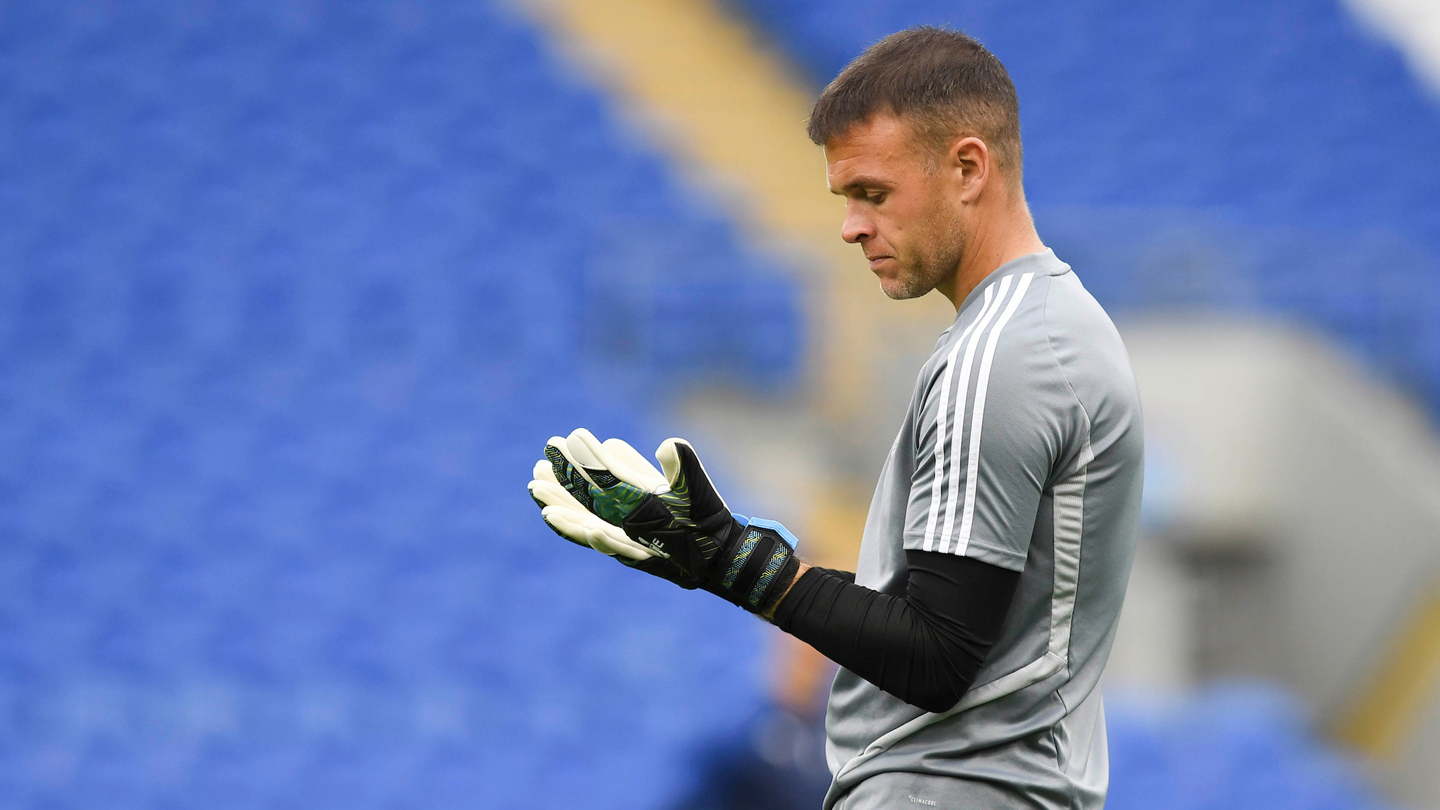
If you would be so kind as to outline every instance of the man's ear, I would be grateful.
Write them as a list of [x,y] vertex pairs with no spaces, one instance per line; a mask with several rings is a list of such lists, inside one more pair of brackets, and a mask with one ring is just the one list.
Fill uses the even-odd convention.
[[947,161],[960,187],[960,198],[962,202],[972,203],[979,197],[987,182],[992,167],[988,148],[982,140],[971,135],[959,139],[953,143],[947,155]]

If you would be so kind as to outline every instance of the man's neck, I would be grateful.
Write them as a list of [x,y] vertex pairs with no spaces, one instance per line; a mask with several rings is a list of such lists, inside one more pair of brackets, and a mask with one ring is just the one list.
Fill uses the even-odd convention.
[[1046,249],[1037,232],[1027,209],[1022,207],[1017,211],[1011,211],[994,222],[982,223],[970,240],[952,282],[937,285],[937,289],[950,300],[957,311],[972,291],[995,270],[1004,264],[1026,255],[1040,252]]

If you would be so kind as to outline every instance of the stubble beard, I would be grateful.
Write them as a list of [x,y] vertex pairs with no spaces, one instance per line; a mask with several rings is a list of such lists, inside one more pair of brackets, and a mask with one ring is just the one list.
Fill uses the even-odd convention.
[[929,234],[916,245],[916,253],[913,259],[903,263],[893,286],[889,288],[882,284],[882,289],[891,300],[907,300],[923,296],[934,290],[939,284],[957,273],[966,243],[966,237],[958,222],[953,222]]

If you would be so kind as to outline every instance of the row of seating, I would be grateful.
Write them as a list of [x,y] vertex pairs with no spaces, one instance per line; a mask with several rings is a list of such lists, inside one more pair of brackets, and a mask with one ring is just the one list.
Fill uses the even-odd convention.
[[0,421],[0,791],[12,807],[659,807],[681,791],[697,741],[737,724],[758,702],[759,626],[734,607],[688,595],[561,540],[544,527],[524,488],[547,437],[581,425],[654,447],[653,409],[691,373],[727,373],[758,386],[784,386],[797,369],[802,331],[793,280],[743,243],[719,209],[692,193],[527,26],[493,3],[360,1],[326,6],[271,0],[204,5],[177,0],[59,3],[19,0],[0,12]]

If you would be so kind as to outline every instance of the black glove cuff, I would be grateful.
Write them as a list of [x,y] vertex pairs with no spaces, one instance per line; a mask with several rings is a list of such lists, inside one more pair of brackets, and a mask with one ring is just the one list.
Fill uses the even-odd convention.
[[740,528],[737,538],[726,545],[726,550],[715,562],[705,584],[705,589],[750,612],[765,614],[783,594],[795,577],[799,564],[793,547],[774,529],[752,525]]

